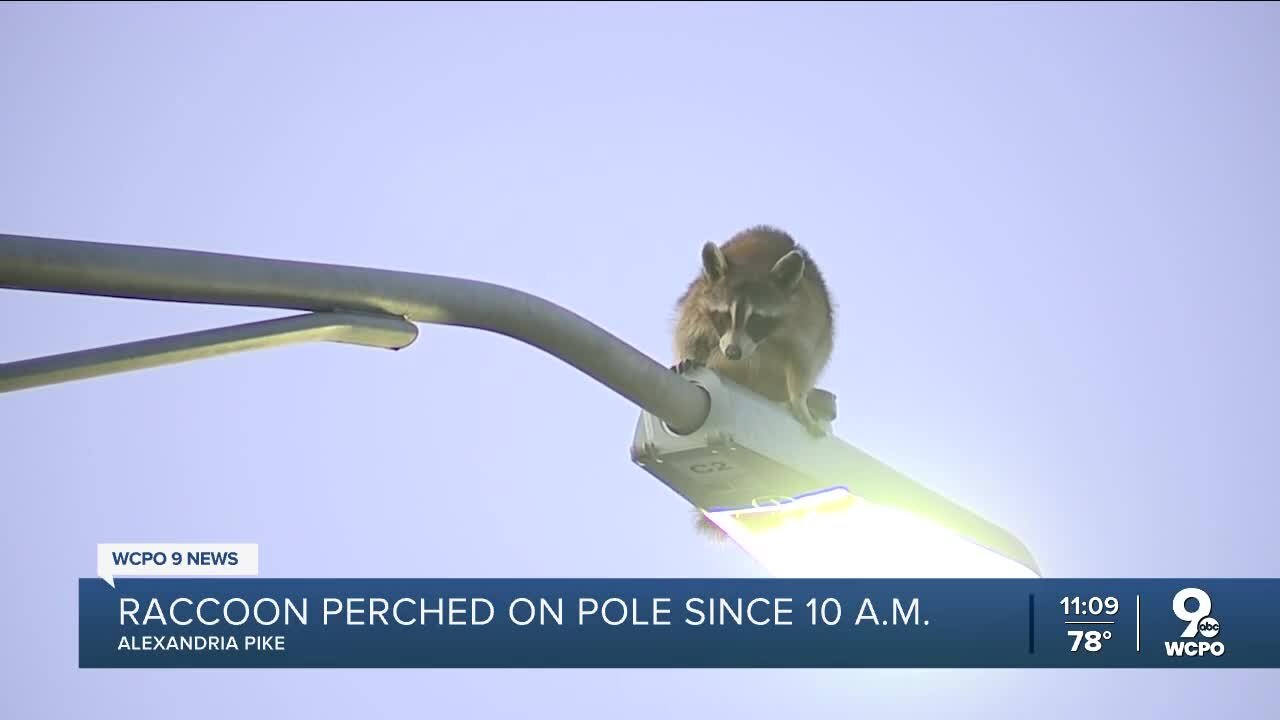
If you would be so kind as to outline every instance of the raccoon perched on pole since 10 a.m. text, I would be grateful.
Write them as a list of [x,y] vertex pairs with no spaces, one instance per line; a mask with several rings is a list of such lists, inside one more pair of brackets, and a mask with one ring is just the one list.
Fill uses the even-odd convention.
[[678,373],[702,365],[772,401],[786,403],[797,420],[815,435],[826,434],[821,422],[835,418],[835,396],[813,387],[831,357],[834,339],[834,307],[824,280],[814,260],[786,232],[769,226],[756,226],[739,232],[722,245],[707,241],[702,250],[702,270],[678,300],[674,344]]

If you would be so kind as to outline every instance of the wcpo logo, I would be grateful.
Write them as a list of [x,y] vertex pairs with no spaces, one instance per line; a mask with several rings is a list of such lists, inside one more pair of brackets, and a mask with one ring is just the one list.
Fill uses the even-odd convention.
[[[1221,641],[1213,640],[1219,635],[1220,627],[1218,621],[1210,616],[1212,601],[1206,592],[1198,588],[1184,588],[1173,597],[1172,608],[1174,615],[1187,623],[1180,636],[1190,640],[1165,642],[1166,654],[1171,657],[1211,655],[1217,657],[1225,654],[1225,646]],[[1194,601],[1194,610],[1188,606]]]

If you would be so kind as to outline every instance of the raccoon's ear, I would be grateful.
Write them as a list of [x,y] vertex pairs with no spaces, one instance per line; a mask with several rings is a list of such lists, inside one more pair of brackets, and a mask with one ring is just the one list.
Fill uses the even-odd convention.
[[715,281],[724,277],[728,271],[728,262],[719,246],[713,242],[707,241],[702,250],[702,260],[704,273],[709,280]]
[[803,276],[807,259],[801,250],[796,249],[789,252],[777,261],[770,272],[771,279],[779,288],[786,292],[793,292],[798,286]]

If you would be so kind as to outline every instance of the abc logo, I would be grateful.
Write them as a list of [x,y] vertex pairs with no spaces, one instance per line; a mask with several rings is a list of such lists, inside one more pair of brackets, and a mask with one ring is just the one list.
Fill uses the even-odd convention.
[[1206,638],[1212,638],[1217,636],[1220,628],[1218,623],[1212,618],[1204,618],[1199,623],[1198,628],[1200,635]]

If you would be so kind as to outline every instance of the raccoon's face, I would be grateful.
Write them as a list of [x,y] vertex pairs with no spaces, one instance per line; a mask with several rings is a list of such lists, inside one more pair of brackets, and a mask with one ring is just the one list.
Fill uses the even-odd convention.
[[777,261],[768,272],[751,274],[735,268],[728,263],[720,248],[713,243],[707,243],[703,250],[703,271],[707,281],[707,291],[703,299],[703,308],[719,336],[719,347],[724,356],[731,361],[746,361],[786,322],[790,302],[803,275],[805,260],[802,251],[794,250]]

